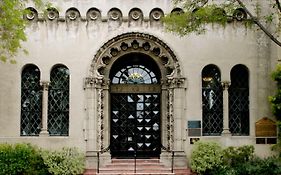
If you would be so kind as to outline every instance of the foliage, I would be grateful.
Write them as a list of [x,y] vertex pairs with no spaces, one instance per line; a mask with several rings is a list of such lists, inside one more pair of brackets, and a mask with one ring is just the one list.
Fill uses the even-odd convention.
[[191,155],[191,169],[197,173],[202,174],[211,174],[213,169],[220,169],[223,163],[223,158],[222,160],[223,154],[223,152],[221,146],[214,142],[205,142],[199,141],[195,143],[195,147]]
[[228,11],[234,11],[235,6],[231,4],[227,4],[221,5],[213,4],[211,5],[207,5],[203,7],[197,7],[192,10],[193,11],[189,10],[184,12],[176,13],[172,13],[166,16],[163,20],[166,25],[167,30],[175,32],[182,36],[194,32],[198,34],[204,33],[206,30],[206,24],[213,23],[219,24],[223,26],[225,26],[230,17],[226,16]]
[[45,166],[42,158],[40,155],[40,150],[36,147],[32,146],[29,144],[17,144],[13,145],[9,144],[0,144],[0,174],[3,175],[9,174],[10,175],[24,174],[33,175],[47,175],[48,173],[47,167]]
[[[22,17],[31,11],[25,9],[25,2],[27,1],[17,0],[1,0],[0,3],[0,56],[0,60],[4,62],[8,61],[11,63],[15,63],[15,62],[14,58],[19,51],[24,51],[22,52],[27,53],[27,51],[26,50],[22,48],[22,42],[26,41],[27,39],[25,32],[25,29],[27,25],[27,21]],[[34,4],[40,9],[44,7],[47,7],[47,2],[46,4],[41,0],[33,0]],[[48,6],[50,6],[49,3]]]
[[195,144],[196,146],[192,153],[191,160],[191,166],[192,170],[200,174],[211,175],[257,175],[255,174],[264,175],[277,175],[281,174],[281,161],[280,157],[271,157],[263,159],[258,157],[254,156],[254,147],[251,145],[247,145],[239,147],[229,147],[222,149],[218,144],[211,142],[202,142],[200,141]]
[[258,157],[255,157],[251,159],[250,160],[243,163],[239,163],[232,167],[230,167],[230,171],[231,171],[233,175],[257,175],[255,174],[264,175],[279,175],[281,172],[281,164],[280,159],[279,159],[276,157],[271,157],[263,159]]
[[[176,7],[180,7],[184,10],[176,13],[172,12],[162,19],[168,31],[173,32],[182,36],[187,35],[191,33],[201,34],[205,32],[207,24],[219,24],[225,26],[228,21],[235,19],[239,21],[243,21],[247,27],[248,26],[254,24],[255,24],[274,42],[281,47],[281,43],[278,39],[278,35],[281,30],[281,8],[279,0],[270,0],[269,5],[271,9],[267,11],[269,14],[262,15],[259,0],[252,4],[255,5],[255,17],[252,13],[244,3],[242,0],[227,0],[221,1],[209,0],[173,0]],[[273,34],[270,27],[266,27],[269,23],[273,23],[274,29],[277,34]],[[243,13],[237,13],[238,11]],[[260,1],[266,3],[268,2]],[[245,17],[248,15],[248,18]]]
[[279,155],[280,160],[281,158],[281,123],[279,120],[277,123],[278,136],[278,140],[277,144],[276,144],[272,146],[273,151],[276,151]]
[[223,155],[224,163],[232,167],[237,165],[239,164],[243,164],[252,159],[254,155],[254,147],[251,145],[247,145],[243,146],[237,147],[230,146],[223,150],[224,156]]
[[43,160],[44,158],[44,162],[47,166],[49,171],[50,172],[55,175],[67,175],[82,174],[84,170],[85,166],[85,164],[84,155],[77,150],[79,149],[73,148],[63,148],[62,150],[54,151],[44,151],[42,154]]

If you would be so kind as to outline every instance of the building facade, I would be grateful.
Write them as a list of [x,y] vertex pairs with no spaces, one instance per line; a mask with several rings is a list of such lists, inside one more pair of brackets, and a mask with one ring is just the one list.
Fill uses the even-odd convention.
[[[80,1],[68,0],[52,1],[54,7],[44,15],[34,7],[33,3],[27,3],[26,7],[34,11],[24,17],[28,20],[27,35],[29,40],[22,45],[29,51],[29,55],[19,54],[16,59],[18,64],[12,65],[1,63],[0,86],[0,142],[29,142],[51,150],[65,146],[75,146],[84,151],[87,159],[87,168],[94,168],[98,151],[106,151],[102,154],[104,162],[113,157],[157,157],[168,163],[171,149],[176,151],[176,163],[183,166],[188,162],[193,142],[198,139],[218,141],[224,146],[255,145],[257,155],[264,156],[271,154],[269,145],[277,140],[273,137],[259,138],[256,134],[256,123],[265,117],[273,119],[267,97],[273,94],[275,87],[270,75],[279,58],[278,49],[263,32],[254,27],[250,28],[234,18],[224,27],[213,25],[208,26],[208,31],[201,35],[192,34],[182,37],[166,31],[160,18],[166,14],[180,9],[167,0],[130,0],[125,2],[120,0],[86,0]],[[246,3],[253,12],[253,4],[258,3],[262,6],[261,13],[267,13],[270,7],[264,2],[252,1]],[[258,139],[265,140],[260,143]]]

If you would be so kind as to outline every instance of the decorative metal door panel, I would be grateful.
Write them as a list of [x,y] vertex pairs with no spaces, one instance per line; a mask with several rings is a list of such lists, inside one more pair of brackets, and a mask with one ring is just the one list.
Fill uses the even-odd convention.
[[161,144],[160,129],[160,93],[144,94],[137,94],[133,93],[129,94],[116,94],[112,93],[111,96],[111,153],[112,157],[134,157],[135,155],[138,157],[159,157],[160,153]]

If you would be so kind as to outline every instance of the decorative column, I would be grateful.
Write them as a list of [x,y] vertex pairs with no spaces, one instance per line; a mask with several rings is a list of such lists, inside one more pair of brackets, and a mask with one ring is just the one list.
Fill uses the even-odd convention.
[[231,83],[228,81],[222,81],[223,95],[223,130],[222,135],[231,135],[231,132],[229,130],[229,99],[228,99],[229,97],[228,90],[230,86]]
[[41,131],[39,135],[40,136],[49,136],[48,127],[48,94],[49,86],[50,82],[48,81],[41,81],[40,84],[41,85],[43,89],[42,102],[42,126]]
[[185,129],[184,131],[183,126],[185,126],[184,120],[185,116],[184,110],[185,106],[185,88],[184,84],[186,79],[180,76],[178,77],[168,77],[167,86],[168,84],[168,93],[167,112],[167,116],[168,142],[168,146],[171,150],[175,151],[174,158],[174,165],[177,167],[184,167],[188,164],[187,163],[186,155],[184,151]]
[[95,87],[95,82],[94,78],[90,77],[86,77],[84,81],[84,88],[86,92],[86,107],[85,109],[87,114],[86,114],[84,130],[84,138],[86,142],[86,154],[91,154],[87,156],[89,156],[95,153],[92,153],[97,150],[97,146],[96,129],[96,121],[94,117],[95,111],[96,111],[95,100],[96,99],[95,90],[94,85]]

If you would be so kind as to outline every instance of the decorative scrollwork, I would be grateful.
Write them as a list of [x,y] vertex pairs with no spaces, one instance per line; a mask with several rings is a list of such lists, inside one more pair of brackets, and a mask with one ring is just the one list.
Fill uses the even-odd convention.
[[99,147],[102,151],[104,149],[104,145],[103,141],[104,137],[104,114],[103,110],[104,106],[103,102],[104,96],[103,89],[97,89],[98,95],[97,107],[98,117],[98,124],[99,128],[98,137]]
[[168,95],[167,112],[167,132],[168,136],[167,134],[168,142],[168,149],[174,148],[173,147],[173,142],[174,142],[173,138],[174,124],[173,126],[174,121],[173,110],[173,104],[174,104],[173,100],[174,96],[174,92],[172,88],[169,88],[168,91]]

